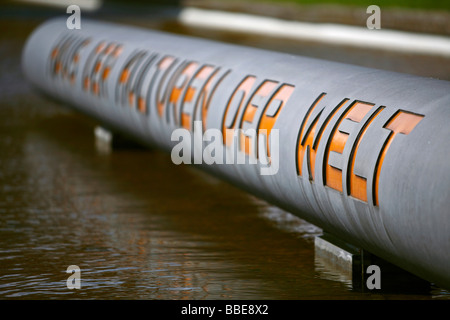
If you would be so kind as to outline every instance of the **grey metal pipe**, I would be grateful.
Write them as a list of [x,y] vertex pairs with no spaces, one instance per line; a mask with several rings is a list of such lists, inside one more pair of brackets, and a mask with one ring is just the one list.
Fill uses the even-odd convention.
[[209,144],[208,139],[193,145],[193,161],[202,167],[332,233],[442,287],[450,288],[450,168],[448,164],[450,145],[450,82],[443,81],[325,61],[106,23],[83,20],[82,30],[67,30],[65,17],[44,22],[29,38],[23,52],[23,70],[27,78],[42,91],[71,105],[76,109],[96,119],[107,127],[127,133],[145,143],[158,146],[170,152],[180,144],[172,135],[177,128],[184,128],[201,136],[212,128],[221,134],[219,141],[209,139],[219,144],[222,152],[208,155],[229,160],[227,152],[232,149],[247,160],[245,164],[212,162],[200,157]]

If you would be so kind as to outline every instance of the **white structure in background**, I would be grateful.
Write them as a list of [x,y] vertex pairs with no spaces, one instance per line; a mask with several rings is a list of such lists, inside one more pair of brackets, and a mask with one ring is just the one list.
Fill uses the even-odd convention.
[[442,36],[421,34],[383,29],[375,31],[362,27],[334,24],[304,23],[306,22],[291,21],[268,17],[264,17],[246,14],[207,10],[187,7],[180,12],[179,21],[185,25],[196,27],[246,33],[300,40],[305,40],[338,45],[345,45],[412,53],[450,57],[450,38]]

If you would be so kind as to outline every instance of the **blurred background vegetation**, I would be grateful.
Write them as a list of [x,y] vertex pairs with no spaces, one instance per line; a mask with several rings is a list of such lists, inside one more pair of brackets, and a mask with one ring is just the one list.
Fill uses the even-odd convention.
[[[427,9],[431,9],[450,10],[450,0],[436,0],[432,1],[428,0],[247,0],[245,1],[259,2],[282,3],[293,3],[303,5],[333,5],[354,6],[367,7],[370,5],[378,5],[379,7],[390,8],[406,8]],[[239,0],[219,0],[225,2],[242,2]],[[216,1],[218,0],[211,0]]]
[[53,2],[77,4],[78,2],[82,3],[93,2],[114,3],[129,4],[127,5],[136,4],[147,5],[151,4],[162,5],[190,5],[194,3],[209,5],[215,5],[219,4],[226,5],[235,5],[238,3],[268,4],[267,3],[280,5],[293,4],[303,6],[340,6],[350,6],[367,7],[370,5],[377,5],[383,8],[401,8],[450,11],[450,0],[371,0],[70,0],[72,1],[64,0],[14,0],[8,2]]
[[[329,23],[342,24],[365,27],[368,16],[366,10],[369,5],[378,5],[381,10],[381,21],[382,29],[390,29],[420,33],[444,35],[450,35],[450,0],[312,0],[11,0],[7,2],[27,6],[31,3],[57,5],[60,9],[71,4],[79,4],[85,15],[89,7],[94,9],[96,15],[105,12],[127,15],[131,10],[140,15],[154,14],[155,7],[164,8],[164,14],[168,14],[166,8],[171,8],[174,16],[176,12],[186,7],[192,7],[204,9],[251,14],[282,19],[314,23]],[[0,10],[0,18],[11,14],[11,10]],[[27,7],[29,13],[33,12]],[[39,8],[36,4],[33,8]]]

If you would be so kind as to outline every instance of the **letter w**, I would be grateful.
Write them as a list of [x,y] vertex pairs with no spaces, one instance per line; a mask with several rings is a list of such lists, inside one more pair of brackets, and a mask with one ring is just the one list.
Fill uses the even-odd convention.
[[[307,177],[310,181],[314,180],[316,156],[317,150],[322,136],[325,129],[339,108],[343,106],[349,99],[344,99],[339,103],[329,110],[326,104],[322,103],[321,102],[326,95],[326,93],[321,93],[315,101],[311,105],[301,125],[297,143],[297,174],[300,176]],[[326,112],[322,112],[326,109]]]

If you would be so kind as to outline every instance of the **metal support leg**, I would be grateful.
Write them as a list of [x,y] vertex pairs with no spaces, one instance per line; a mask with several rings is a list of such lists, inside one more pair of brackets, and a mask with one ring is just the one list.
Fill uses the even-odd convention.
[[[352,290],[363,292],[384,293],[428,293],[431,289],[430,283],[404,270],[369,252],[345,242],[328,233],[324,232],[324,234],[315,238],[315,263],[316,269],[324,279],[343,282]],[[379,288],[374,288],[373,284],[378,281]],[[368,268],[374,265],[376,269]]]

